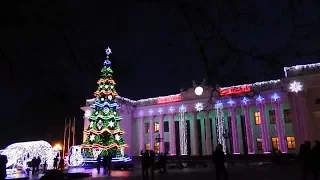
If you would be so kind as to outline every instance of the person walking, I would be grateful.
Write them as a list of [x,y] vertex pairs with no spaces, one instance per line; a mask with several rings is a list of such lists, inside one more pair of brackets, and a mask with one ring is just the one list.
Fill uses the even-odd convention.
[[223,151],[223,147],[222,144],[218,144],[214,153],[214,158],[216,173],[216,180],[219,180],[222,174],[224,176],[224,180],[228,180],[228,173],[226,169],[225,162],[226,164],[226,156]]

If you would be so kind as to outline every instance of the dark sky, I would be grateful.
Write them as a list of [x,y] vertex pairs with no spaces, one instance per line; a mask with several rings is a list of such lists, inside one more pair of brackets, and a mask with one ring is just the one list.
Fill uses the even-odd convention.
[[[105,56],[104,49],[110,46],[113,52],[111,56],[118,91],[121,96],[136,99],[178,93],[181,87],[190,87],[193,79],[199,82],[206,77],[210,84],[225,86],[279,78],[283,77],[283,66],[318,62],[320,55],[320,2],[316,0],[311,1],[293,0],[262,0],[234,1],[218,0],[186,0],[110,1],[93,1],[28,1],[17,4],[0,5],[1,18],[0,41],[1,117],[0,148],[12,142],[42,139],[52,142],[62,141],[64,117],[76,117],[79,137],[82,131],[79,127],[83,125],[82,112],[78,109],[85,104],[85,99],[92,98]],[[81,137],[76,138],[80,143]]]

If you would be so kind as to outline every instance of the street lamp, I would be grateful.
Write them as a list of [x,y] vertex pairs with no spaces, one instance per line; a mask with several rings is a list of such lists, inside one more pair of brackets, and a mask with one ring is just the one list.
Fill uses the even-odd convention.
[[55,147],[54,145],[53,150],[57,151],[61,151],[62,150],[62,146],[59,144],[55,144]]
[[203,88],[204,87],[198,86],[195,88],[195,94],[198,96],[202,95],[203,91],[204,91]]

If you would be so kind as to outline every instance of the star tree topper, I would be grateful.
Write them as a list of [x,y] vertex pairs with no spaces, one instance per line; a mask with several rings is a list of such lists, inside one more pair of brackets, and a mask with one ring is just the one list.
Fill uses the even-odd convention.
[[105,49],[106,54],[109,56],[112,52],[109,46],[107,49]]

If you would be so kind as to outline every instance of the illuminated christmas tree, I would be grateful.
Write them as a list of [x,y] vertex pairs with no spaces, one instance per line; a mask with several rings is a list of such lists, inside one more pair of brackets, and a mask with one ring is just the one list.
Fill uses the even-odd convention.
[[94,92],[95,100],[91,107],[93,111],[89,118],[90,123],[88,129],[83,132],[88,135],[86,141],[81,145],[87,157],[93,155],[95,159],[98,155],[102,156],[111,153],[119,155],[127,145],[122,138],[122,135],[124,132],[119,125],[121,119],[122,119],[118,112],[119,106],[115,98],[118,95],[115,89],[116,84],[112,77],[113,72],[111,68],[111,62],[109,59],[109,55],[112,53],[109,47],[106,50],[106,59],[103,64],[104,65],[101,71],[101,78],[97,81],[98,87],[97,91]]

